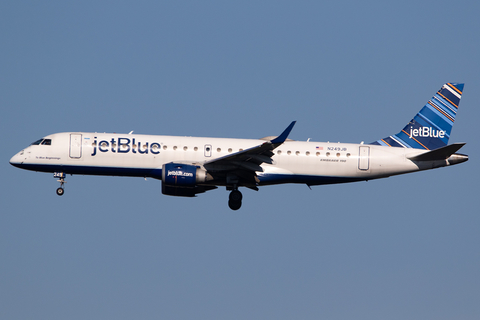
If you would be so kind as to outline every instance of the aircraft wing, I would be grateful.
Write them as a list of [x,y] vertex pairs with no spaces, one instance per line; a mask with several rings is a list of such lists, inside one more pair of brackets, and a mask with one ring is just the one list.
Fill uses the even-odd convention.
[[259,181],[256,175],[256,171],[263,172],[263,169],[260,165],[264,163],[273,164],[272,156],[275,154],[272,151],[279,146],[284,143],[296,122],[294,120],[278,137],[254,147],[247,149],[222,157],[210,160],[203,164],[207,171],[218,178],[226,179],[226,184],[236,184],[248,187],[257,190],[256,186]]

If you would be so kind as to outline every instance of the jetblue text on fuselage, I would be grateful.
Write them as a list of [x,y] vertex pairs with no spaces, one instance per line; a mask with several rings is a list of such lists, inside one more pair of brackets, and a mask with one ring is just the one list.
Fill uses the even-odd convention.
[[444,138],[446,132],[442,130],[434,130],[433,128],[429,127],[421,127],[417,129],[413,129],[411,126],[410,131],[409,138],[411,139],[414,137],[429,137],[440,138]]
[[120,137],[116,139],[114,138],[108,141],[106,140],[102,140],[97,142],[97,137],[94,137],[93,148],[93,152],[90,156],[94,156],[97,154],[97,150],[103,153],[107,152],[118,153],[130,153],[128,152],[143,154],[148,154],[149,152],[152,154],[160,154],[160,144],[156,142],[151,143],[138,141],[134,138],[124,138]]

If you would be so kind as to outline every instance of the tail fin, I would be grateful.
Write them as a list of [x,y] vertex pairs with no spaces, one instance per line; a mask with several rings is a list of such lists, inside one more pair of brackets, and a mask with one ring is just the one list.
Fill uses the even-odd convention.
[[433,150],[447,145],[458,108],[464,86],[464,84],[450,83],[445,83],[442,87],[427,103],[415,117],[397,134],[376,141],[370,144],[373,144],[394,147],[415,148],[420,149]]

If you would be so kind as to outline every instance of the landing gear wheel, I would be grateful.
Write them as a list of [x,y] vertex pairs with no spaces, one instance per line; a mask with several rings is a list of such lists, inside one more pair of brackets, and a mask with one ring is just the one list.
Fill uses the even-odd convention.
[[228,204],[231,210],[239,210],[242,204],[242,199],[243,197],[241,192],[237,190],[234,190],[230,192]]
[[56,191],[57,195],[62,196],[64,193],[64,189],[62,187],[58,187]]
[[229,199],[228,204],[231,210],[236,210],[240,209],[241,205],[242,205],[241,201],[234,201],[230,200]]
[[238,202],[236,201],[241,202],[243,197],[241,192],[237,190],[232,190],[229,196],[229,200],[231,201]]

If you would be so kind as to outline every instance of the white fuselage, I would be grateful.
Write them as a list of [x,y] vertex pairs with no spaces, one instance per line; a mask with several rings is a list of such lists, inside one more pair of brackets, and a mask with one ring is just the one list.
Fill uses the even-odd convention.
[[[14,156],[10,161],[15,166],[30,170],[45,172],[63,172],[67,174],[105,175],[149,177],[161,179],[162,165],[169,162],[190,163],[201,165],[207,161],[260,145],[265,140],[165,136],[153,135],[69,132],[53,134],[43,138],[52,140],[49,145],[31,145]],[[448,165],[448,160],[415,162],[406,158],[426,152],[418,149],[388,147],[375,145],[315,142],[304,142],[287,140],[274,151],[271,164],[262,163],[263,172],[256,172],[261,185],[288,183],[302,183],[314,185],[368,180]]]

